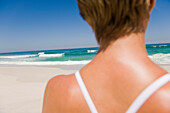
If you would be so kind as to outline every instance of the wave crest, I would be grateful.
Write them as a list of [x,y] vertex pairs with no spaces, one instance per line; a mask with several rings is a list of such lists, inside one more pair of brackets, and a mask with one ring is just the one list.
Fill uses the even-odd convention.
[[58,54],[45,54],[44,52],[40,52],[39,54],[38,52],[39,57],[63,57],[64,55],[64,53]]
[[87,53],[93,53],[97,52],[97,50],[87,50]]

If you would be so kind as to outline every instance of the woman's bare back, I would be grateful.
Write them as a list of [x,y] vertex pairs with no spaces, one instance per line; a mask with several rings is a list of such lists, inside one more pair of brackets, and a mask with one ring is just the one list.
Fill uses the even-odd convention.
[[[146,59],[143,57],[138,61],[134,56],[133,61],[137,61],[129,65],[130,59],[126,62],[127,55],[125,58],[118,57],[120,59],[124,59],[124,61],[118,60],[117,61],[115,57],[115,61],[110,59],[111,57],[107,56],[108,53],[112,56],[109,50],[107,53],[99,54],[93,59],[91,63],[90,63],[80,70],[80,74],[95,105],[98,111],[102,113],[110,113],[114,112],[117,113],[121,113],[125,112],[139,94],[148,86],[154,81],[168,72],[158,66],[148,59]],[[86,113],[90,111],[77,82],[74,74],[64,76],[58,76],[51,79],[48,84],[46,90],[44,102],[44,106],[43,113],[69,112]],[[170,82],[161,88],[152,95],[141,108],[138,112],[156,112],[160,111],[169,112],[170,110],[168,106],[170,103],[170,96],[167,94],[170,94]]]

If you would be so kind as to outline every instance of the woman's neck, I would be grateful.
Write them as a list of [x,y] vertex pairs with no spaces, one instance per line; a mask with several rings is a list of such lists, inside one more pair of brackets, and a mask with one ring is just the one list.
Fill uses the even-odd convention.
[[106,50],[107,51],[102,52],[101,55],[102,53],[105,57],[105,55],[109,55],[110,56],[109,54],[113,55],[112,57],[114,56],[120,58],[125,57],[129,58],[129,56],[132,57],[138,57],[136,58],[144,57],[148,56],[145,45],[145,38],[144,33],[140,33],[142,34],[132,34],[128,36],[123,37],[119,39],[110,45]]
[[[89,72],[93,72],[94,75],[97,72],[110,75],[114,73],[121,74],[121,75],[124,73],[137,74],[143,72],[143,74],[145,70],[149,70],[147,68],[151,67],[155,67],[155,69],[159,69],[159,67],[150,60],[147,53],[145,43],[145,37],[144,33],[141,33],[137,34],[132,34],[128,36],[123,37],[114,42],[104,51],[99,52],[93,59],[92,62],[91,62],[82,69],[84,70],[88,70]],[[124,71],[121,71],[123,67]],[[130,73],[131,72],[133,73]]]
[[144,33],[140,33],[142,34],[132,34],[128,36],[123,37],[114,42],[110,45],[109,46],[105,51],[100,51],[102,52],[98,53],[94,59],[94,61],[98,59],[108,61],[110,61],[108,62],[112,61],[129,62],[137,60],[143,58],[149,59],[148,56],[146,49],[145,42],[145,38]]

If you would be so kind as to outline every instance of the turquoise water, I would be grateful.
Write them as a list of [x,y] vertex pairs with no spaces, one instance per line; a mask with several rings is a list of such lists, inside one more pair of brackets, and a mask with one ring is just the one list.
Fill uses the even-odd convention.
[[[34,51],[21,52],[5,53],[0,53],[0,65],[71,65],[82,64],[86,64],[91,61],[91,60],[96,54],[98,50],[98,47],[94,47],[92,48],[85,48],[67,49],[50,50]],[[146,45],[149,57],[156,63],[159,64],[170,64],[170,43],[166,43],[162,44],[148,44]]]

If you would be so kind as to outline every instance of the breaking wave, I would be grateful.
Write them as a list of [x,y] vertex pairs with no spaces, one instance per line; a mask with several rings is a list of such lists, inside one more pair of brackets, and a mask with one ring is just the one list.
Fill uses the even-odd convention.
[[40,52],[39,54],[38,52],[39,57],[63,57],[64,55],[64,53],[58,54],[45,54],[44,52]]

